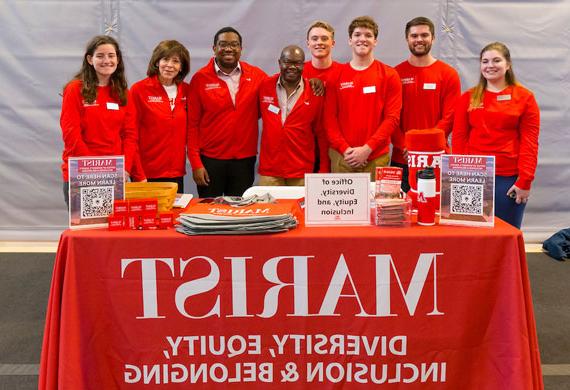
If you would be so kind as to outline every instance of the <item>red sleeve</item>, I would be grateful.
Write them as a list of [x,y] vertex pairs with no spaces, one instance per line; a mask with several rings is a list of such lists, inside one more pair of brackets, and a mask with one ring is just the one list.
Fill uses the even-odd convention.
[[136,111],[135,106],[129,96],[126,107],[126,113],[121,132],[122,143],[123,145],[122,149],[125,156],[125,169],[129,174],[132,172],[138,153],[138,128],[136,125]]
[[538,142],[540,123],[540,111],[534,96],[532,93],[526,101],[525,107],[520,120],[519,130],[520,140],[520,144],[518,166],[518,178],[514,185],[525,190],[530,190],[532,181],[533,181],[537,164],[538,152]]
[[396,71],[390,68],[387,74],[385,100],[383,112],[383,120],[379,126],[366,143],[373,151],[383,147],[389,146],[392,134],[397,130],[399,131],[399,124],[402,105],[402,87],[400,78]]
[[137,153],[133,162],[132,168],[130,174],[132,182],[133,181],[139,182],[147,178],[144,172],[144,170],[140,157],[140,153]]
[[[141,111],[143,108],[141,104],[140,97],[140,91],[139,82],[130,89],[129,102],[133,107],[135,115],[134,124],[137,131],[137,136],[140,129],[141,119]],[[135,157],[133,161],[130,173],[132,181],[140,181],[146,179],[146,177],[140,156],[140,151],[138,147],[138,135],[137,138],[137,148]]]
[[454,118],[452,141],[452,153],[457,154],[467,154],[467,148],[469,137],[470,127],[469,129],[468,115],[468,111],[470,100],[470,92],[465,92],[457,101]]
[[398,129],[393,132],[391,136],[391,141],[393,145],[393,147],[402,150],[406,149],[405,148],[405,140],[404,133],[398,126]]
[[338,122],[338,107],[337,84],[338,83],[334,82],[326,89],[325,98],[325,105],[323,118],[325,129],[330,147],[336,150],[342,155],[350,145],[346,141],[340,130]]
[[142,117],[141,113],[144,108],[141,103],[141,98],[140,85],[141,84],[137,83],[131,87],[129,97],[129,101],[133,106],[135,114],[136,112],[135,119],[135,124],[138,130],[140,128]]
[[188,90],[188,96],[187,100],[188,106],[188,134],[187,151],[189,160],[193,170],[195,170],[203,167],[200,157],[199,148],[200,143],[199,140],[199,126],[202,115],[202,108],[199,95],[199,82],[195,76],[191,81]]
[[64,90],[60,120],[60,124],[62,131],[63,139],[65,150],[68,151],[70,156],[80,157],[81,156],[88,156],[92,154],[82,138],[81,123],[81,109],[83,99],[81,95],[81,83],[72,81]]
[[313,124],[313,127],[317,140],[319,152],[319,169],[318,173],[330,173],[330,159],[328,155],[328,141],[326,132],[323,123],[324,99],[319,99],[319,113],[316,118]]
[[454,115],[454,111],[457,100],[461,96],[460,81],[459,76],[455,70],[449,68],[446,80],[446,85],[444,89],[445,93],[442,97],[443,100],[442,105],[442,116],[435,127],[444,131],[447,140],[452,130]]
[[261,94],[260,89],[261,91],[261,85],[268,79],[272,76],[268,76],[263,70],[259,69],[258,68],[259,73],[257,77],[259,81],[256,88],[256,98],[258,114],[258,119],[261,119],[262,115],[261,114],[261,102],[260,98]]

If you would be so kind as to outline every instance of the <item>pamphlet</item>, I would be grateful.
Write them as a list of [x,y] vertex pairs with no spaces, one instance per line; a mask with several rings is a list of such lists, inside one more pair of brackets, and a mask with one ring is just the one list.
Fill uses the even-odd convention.
[[403,169],[399,167],[376,167],[376,187],[375,198],[380,199],[396,199],[400,198],[401,186],[403,174]]
[[173,207],[176,208],[186,208],[192,199],[193,198],[193,194],[182,194],[178,193],[174,202]]
[[452,225],[483,226],[494,227],[494,202],[495,180],[495,156],[447,155],[443,155],[441,169],[441,211],[440,223]]
[[113,200],[124,200],[124,156],[103,156],[101,157],[91,157],[69,158],[69,225],[71,229],[87,228],[108,226],[108,217],[113,211]]

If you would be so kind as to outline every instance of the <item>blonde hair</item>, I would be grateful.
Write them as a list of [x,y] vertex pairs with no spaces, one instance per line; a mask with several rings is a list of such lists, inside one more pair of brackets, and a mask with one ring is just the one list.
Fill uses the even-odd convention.
[[309,38],[310,31],[314,28],[322,28],[329,32],[331,35],[332,39],[334,39],[334,35],[335,31],[333,27],[327,22],[321,20],[317,20],[310,25],[307,31],[307,41]]
[[[488,51],[495,50],[499,52],[505,59],[509,65],[509,69],[506,71],[505,78],[508,86],[518,85],[513,69],[510,52],[508,48],[504,43],[498,42],[493,42],[488,44],[481,50],[479,59],[481,60],[484,53]],[[471,93],[470,105],[468,110],[470,111],[481,106],[483,96],[487,86],[487,81],[481,73],[478,84],[472,88]]]

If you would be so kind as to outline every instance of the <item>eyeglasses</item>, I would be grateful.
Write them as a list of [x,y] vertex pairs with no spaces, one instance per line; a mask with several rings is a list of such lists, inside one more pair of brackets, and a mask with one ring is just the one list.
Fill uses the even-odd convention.
[[223,41],[218,41],[217,46],[223,49],[227,48],[238,49],[241,47],[240,43],[236,41],[229,42]]

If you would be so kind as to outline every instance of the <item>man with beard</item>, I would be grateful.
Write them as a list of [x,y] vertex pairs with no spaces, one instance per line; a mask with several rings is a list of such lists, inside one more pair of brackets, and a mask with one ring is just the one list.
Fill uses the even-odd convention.
[[[259,175],[259,185],[265,186],[278,185],[304,186],[304,173],[312,173],[315,160],[315,138],[321,145],[320,149],[326,154],[326,138],[320,122],[323,96],[315,96],[307,79],[302,77],[305,57],[303,51],[300,47],[292,45],[284,48],[278,61],[280,73],[265,80],[260,86],[260,107],[263,125],[260,154]],[[325,163],[319,171],[324,172],[329,171]]]
[[203,198],[224,195],[239,196],[253,184],[258,138],[258,121],[259,117],[258,100],[259,85],[267,76],[261,69],[240,61],[242,46],[242,38],[238,31],[231,27],[224,27],[215,34],[213,50],[214,56],[206,66],[199,70],[191,79],[188,97],[188,155],[193,171],[193,178],[197,185],[199,196]]
[[417,17],[406,23],[405,34],[410,52],[408,59],[396,66],[402,85],[403,100],[400,123],[400,127],[392,136],[393,147],[391,165],[403,168],[404,172],[402,183],[402,188],[406,193],[409,189],[408,176],[407,153],[404,141],[404,135],[408,130],[437,128],[443,130],[447,139],[451,132],[453,123],[453,116],[455,103],[460,94],[460,80],[457,72],[449,65],[433,57],[430,51],[435,38],[433,21],[425,17]]
[[394,69],[375,59],[373,50],[377,43],[378,25],[371,17],[363,16],[355,19],[348,25],[349,43],[352,50],[352,58],[350,62],[341,66],[337,76],[327,87],[324,116],[330,148],[331,172],[368,172],[373,180],[376,167],[388,165],[390,140],[392,134],[398,127],[402,99],[401,90],[401,83],[397,73]]

